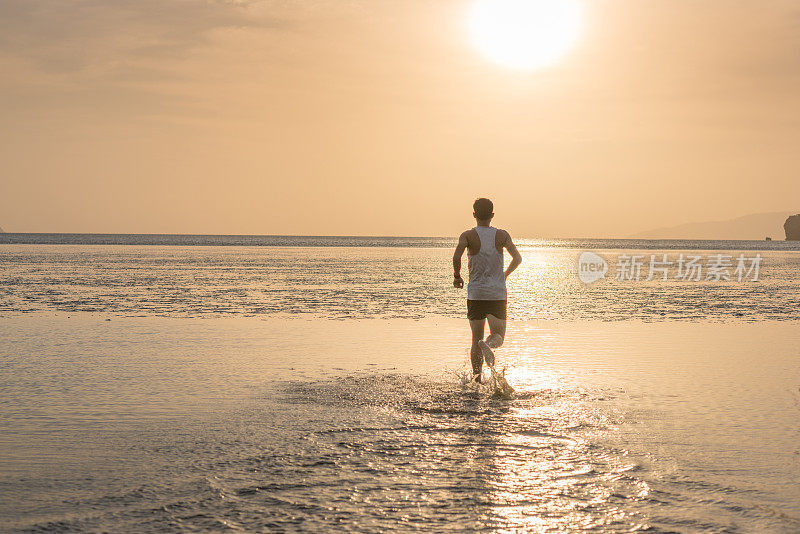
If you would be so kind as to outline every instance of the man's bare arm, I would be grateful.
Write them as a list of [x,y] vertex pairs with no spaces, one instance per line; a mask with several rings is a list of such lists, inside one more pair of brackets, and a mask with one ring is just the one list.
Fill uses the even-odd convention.
[[461,259],[465,250],[469,244],[466,235],[466,231],[459,236],[459,240],[453,256],[454,280],[453,285],[457,288],[463,288],[464,284],[463,280],[460,275],[461,265]]
[[512,260],[505,272],[506,279],[522,262],[522,257],[518,250],[514,244],[509,233],[505,231],[506,238],[502,247],[506,248],[512,257]]

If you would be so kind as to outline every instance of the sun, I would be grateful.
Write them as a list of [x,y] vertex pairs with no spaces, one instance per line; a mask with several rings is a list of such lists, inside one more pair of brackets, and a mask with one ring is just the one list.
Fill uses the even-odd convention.
[[581,7],[577,0],[476,0],[470,12],[469,27],[475,45],[486,57],[499,64],[516,69],[534,69],[551,65],[561,58],[577,40],[581,25]]

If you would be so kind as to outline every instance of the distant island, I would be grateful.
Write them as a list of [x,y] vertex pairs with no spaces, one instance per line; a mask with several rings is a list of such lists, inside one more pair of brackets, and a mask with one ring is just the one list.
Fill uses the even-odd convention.
[[787,218],[784,224],[784,228],[786,240],[800,241],[800,214],[796,214],[798,215],[793,215]]
[[[787,225],[795,212],[784,211],[782,212],[775,212],[752,214],[725,220],[687,223],[681,225],[659,228],[640,233],[634,236],[635,238],[658,239],[687,239],[710,240],[763,240],[768,237],[775,239],[780,239],[781,227],[787,231],[787,239],[791,239]],[[800,225],[800,216],[795,215],[793,224]],[[797,229],[796,225],[791,228]]]

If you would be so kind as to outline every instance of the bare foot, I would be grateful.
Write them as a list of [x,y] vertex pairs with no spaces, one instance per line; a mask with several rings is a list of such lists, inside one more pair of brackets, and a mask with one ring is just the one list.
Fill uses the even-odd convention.
[[489,367],[494,367],[495,361],[495,357],[493,352],[489,346],[482,340],[478,341],[478,345],[482,353],[485,362]]

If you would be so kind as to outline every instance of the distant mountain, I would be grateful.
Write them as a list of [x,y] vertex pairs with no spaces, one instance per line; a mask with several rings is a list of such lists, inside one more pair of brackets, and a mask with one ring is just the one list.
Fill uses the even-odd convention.
[[800,213],[789,217],[786,221],[784,225],[786,240],[800,241]]
[[636,238],[659,239],[705,239],[728,240],[763,240],[767,237],[777,240],[783,240],[785,236],[783,225],[787,218],[798,211],[783,211],[766,213],[752,214],[728,220],[688,223],[675,226],[658,228],[637,234]]
[[2,227],[0,227],[0,233],[4,233],[4,231]]

